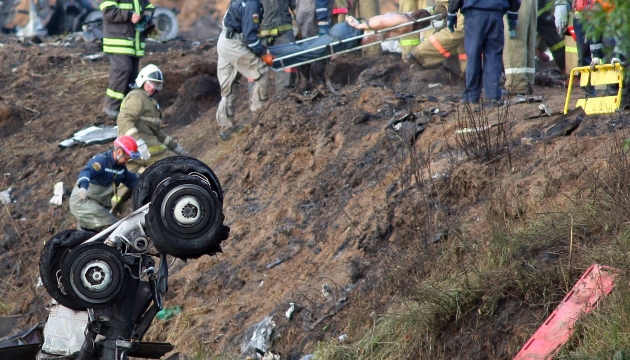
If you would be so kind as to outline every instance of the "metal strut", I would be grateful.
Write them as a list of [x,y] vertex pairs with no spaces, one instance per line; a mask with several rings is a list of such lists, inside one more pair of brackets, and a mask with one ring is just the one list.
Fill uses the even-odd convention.
[[[330,44],[322,45],[312,48],[281,57],[275,58],[273,62],[280,62],[281,68],[271,68],[276,72],[306,64],[312,63],[321,60],[337,55],[354,51],[367,47],[379,44],[383,42],[398,39],[413,34],[436,28],[434,21],[444,19],[440,13],[432,16],[420,19],[373,32],[350,38],[337,41]],[[285,66],[283,60],[329,47],[330,54],[316,58]],[[373,36],[376,35],[380,35],[380,40],[368,44],[364,44],[353,48],[335,52],[333,47],[340,44],[349,42],[369,36]],[[384,38],[384,33],[396,29],[431,19],[431,24],[423,28],[388,38]],[[317,38],[317,36],[300,40],[295,43],[300,43]]]

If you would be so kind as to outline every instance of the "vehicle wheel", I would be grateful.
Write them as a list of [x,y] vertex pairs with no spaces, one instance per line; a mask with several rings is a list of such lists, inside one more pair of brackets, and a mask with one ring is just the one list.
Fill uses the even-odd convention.
[[175,174],[184,174],[197,176],[208,182],[214,192],[215,191],[221,203],[223,202],[223,195],[220,183],[214,172],[203,162],[195,158],[183,156],[176,156],[163,159],[149,166],[140,176],[132,193],[134,211],[150,202],[155,189],[161,182]]
[[40,276],[42,283],[49,294],[53,298],[61,305],[74,310],[84,310],[87,308],[77,303],[73,300],[59,288],[59,284],[57,280],[57,275],[61,268],[62,259],[70,247],[62,245],[75,245],[92,237],[96,233],[76,230],[65,230],[58,233],[45,243],[44,247],[40,256],[39,267]]
[[182,258],[197,258],[205,254],[220,251],[220,234],[224,217],[222,211],[222,205],[216,193],[207,183],[195,176],[181,174],[177,174],[168,178],[158,185],[151,200],[152,204],[146,218],[147,232],[152,239],[155,247],[159,252]]
[[87,243],[70,250],[62,262],[62,276],[61,281],[69,297],[78,304],[86,308],[98,309],[116,304],[125,293],[128,280],[122,256],[116,248],[100,243]]
[[83,23],[87,23],[99,21],[102,21],[102,12],[100,11],[93,11],[89,12],[85,18],[84,17]]
[[178,33],[178,20],[175,13],[171,10],[165,7],[157,6],[153,15],[153,21],[159,31],[160,40],[165,41],[174,39]]
[[78,32],[82,31],[82,25],[84,21],[84,20],[88,14],[86,10],[82,8],[82,10],[74,19],[74,21],[72,25],[72,32]]

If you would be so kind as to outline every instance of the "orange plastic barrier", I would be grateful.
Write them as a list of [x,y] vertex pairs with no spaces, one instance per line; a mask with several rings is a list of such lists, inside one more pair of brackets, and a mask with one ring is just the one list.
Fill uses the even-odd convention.
[[607,295],[612,291],[614,274],[612,269],[593,263],[586,271],[554,311],[534,334],[514,358],[514,360],[551,359],[562,347],[566,343],[573,332],[575,322],[584,314],[589,313],[601,298]]

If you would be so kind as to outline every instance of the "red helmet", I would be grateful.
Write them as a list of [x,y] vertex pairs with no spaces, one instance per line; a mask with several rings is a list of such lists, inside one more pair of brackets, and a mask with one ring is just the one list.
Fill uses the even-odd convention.
[[122,148],[125,153],[129,156],[131,160],[135,160],[140,158],[140,153],[136,150],[138,149],[136,141],[132,136],[124,135],[119,137],[114,141],[114,145]]

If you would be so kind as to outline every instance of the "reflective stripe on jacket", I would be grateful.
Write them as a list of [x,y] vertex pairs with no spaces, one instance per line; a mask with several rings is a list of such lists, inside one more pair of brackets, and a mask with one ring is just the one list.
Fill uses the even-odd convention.
[[150,97],[147,92],[141,89],[135,89],[128,93],[121,105],[120,113],[117,119],[118,131],[119,136],[126,135],[132,136],[136,139],[144,139],[152,156],[161,153],[167,149],[173,150],[177,147],[177,142],[169,136],[163,133],[161,129],[162,119],[163,114],[156,100]]
[[261,0],[261,3],[264,10],[264,16],[260,24],[260,37],[273,36],[277,36],[281,33],[287,31],[292,30],[292,17],[289,9],[294,12],[296,8],[296,0]]
[[108,54],[125,55],[139,57],[144,56],[145,43],[144,41],[146,35],[135,29],[135,24],[131,23],[132,14],[136,13],[143,16],[148,12],[152,14],[155,7],[147,0],[105,0],[98,6],[103,14],[103,51]]

